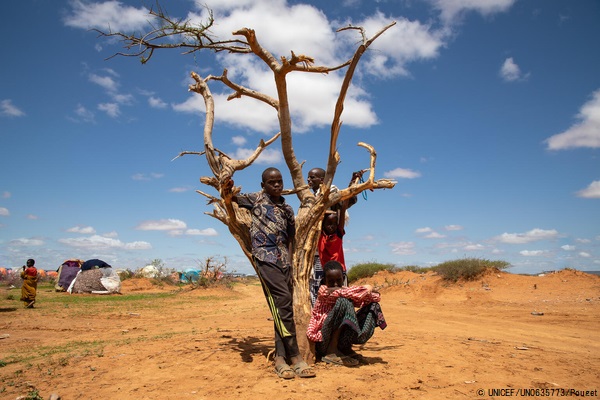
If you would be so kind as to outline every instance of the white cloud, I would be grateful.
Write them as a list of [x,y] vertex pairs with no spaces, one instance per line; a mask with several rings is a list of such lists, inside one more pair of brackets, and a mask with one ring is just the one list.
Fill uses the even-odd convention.
[[572,245],[565,245],[561,246],[562,249],[566,251],[571,251],[575,250],[576,247]]
[[559,150],[582,147],[595,148],[600,148],[600,90],[596,90],[592,95],[591,99],[583,105],[576,117],[579,121],[565,131],[561,133],[552,136],[545,141],[549,150]]
[[429,0],[440,13],[441,19],[447,23],[454,23],[458,21],[463,14],[469,11],[474,11],[479,13],[484,16],[487,16],[495,13],[507,11],[513,4],[517,0]]
[[111,95],[111,96],[115,102],[119,103],[120,104],[131,105],[134,101],[134,97],[130,94],[123,94],[115,93]]
[[23,111],[14,105],[12,104],[12,100],[8,99],[5,99],[0,102],[0,115],[4,116],[13,117],[21,117],[27,115]]
[[0,207],[0,216],[9,216],[10,214],[9,210],[8,209],[4,207]]
[[27,214],[26,218],[30,220],[37,220],[40,218],[36,215],[32,214]]
[[409,169],[397,168],[390,171],[388,171],[384,172],[384,177],[392,179],[400,178],[411,179],[417,178],[421,176],[421,172],[411,170]]
[[[369,36],[373,35],[392,20],[396,20],[396,25],[387,31],[375,41],[372,47],[377,50],[369,53],[365,61],[366,70],[371,74],[386,77],[391,77],[400,75],[405,76],[410,75],[406,66],[409,62],[436,58],[440,49],[443,45],[441,33],[431,32],[429,25],[424,25],[418,21],[411,21],[402,17],[388,16],[378,12],[364,20],[353,23],[364,28]],[[349,43],[356,42],[356,37],[347,33],[344,37]]]
[[536,241],[545,240],[549,240],[554,239],[558,237],[558,232],[555,230],[545,230],[536,228],[529,231],[525,233],[504,233],[501,235],[496,237],[495,239],[501,242],[511,244],[521,244],[528,243]]
[[590,258],[591,256],[591,254],[586,252],[580,252],[577,254],[581,257],[586,258]]
[[392,253],[396,254],[397,255],[411,255],[416,254],[415,247],[415,243],[413,242],[397,242],[393,243],[388,244],[391,248]]
[[192,189],[189,187],[175,187],[170,189],[169,188],[169,192],[176,193],[181,193],[186,192]]
[[187,229],[187,224],[183,221],[176,219],[162,219],[160,220],[155,220],[145,221],[139,224],[135,229],[140,230],[156,230],[160,231],[177,230]]
[[[261,152],[260,156],[256,159],[255,164],[263,164],[272,165],[281,163],[283,161],[283,157],[281,151],[276,149],[272,149],[266,148]],[[240,159],[245,159],[249,157],[254,153],[254,149],[240,148],[236,150],[235,158]]]
[[120,113],[120,109],[118,104],[114,103],[101,103],[98,105],[98,109],[102,111],[106,112],[107,115],[113,118],[119,117]]
[[465,229],[462,226],[458,225],[448,225],[444,227],[445,230],[450,231],[459,231]]
[[419,228],[415,230],[415,233],[421,234],[426,233],[432,232],[433,231],[432,228],[428,227],[422,227],[424,228]]
[[118,87],[118,83],[112,78],[107,76],[101,76],[94,74],[90,74],[89,76],[89,80],[94,83],[100,86],[106,90],[110,92],[116,92]]
[[540,250],[524,250],[519,252],[519,254],[520,254],[527,257],[533,257],[542,256],[546,254],[546,251]]
[[10,241],[9,244],[13,246],[39,246],[44,245],[45,242],[43,240],[34,238],[18,238],[20,239],[15,239]]
[[153,108],[157,108],[162,109],[167,107],[167,103],[166,103],[159,98],[152,96],[148,98],[148,102],[151,107]]
[[95,234],[96,232],[94,228],[90,226],[85,227],[83,226],[79,226],[79,225],[67,229],[67,232],[85,234]]
[[187,229],[185,232],[186,235],[199,236],[218,236],[218,235],[217,231],[213,228],[207,228],[202,230],[198,229]]
[[432,232],[424,236],[424,238],[431,239],[438,239],[445,238],[446,236],[437,232]]
[[80,104],[78,104],[75,110],[75,113],[78,118],[84,122],[94,122],[94,118],[95,116],[94,112],[87,109],[87,108]]
[[153,248],[150,243],[143,241],[136,241],[128,243],[125,243],[117,239],[96,235],[88,237],[84,237],[63,239],[59,239],[59,242],[71,247],[80,248],[99,250],[100,249],[109,249],[138,250],[145,250]]
[[144,28],[151,19],[147,9],[143,7],[137,8],[123,5],[120,1],[111,0],[100,3],[91,3],[78,0],[71,0],[72,13],[64,17],[63,21],[67,26],[85,29],[96,28],[106,31],[129,31]]
[[232,139],[232,143],[238,146],[242,146],[247,143],[247,139],[245,137],[241,136],[233,136]]
[[159,179],[165,176],[164,175],[163,173],[153,173],[147,174],[141,173],[137,173],[131,176],[132,180],[145,181],[149,181],[153,179]]
[[486,249],[484,248],[486,247],[480,244],[474,243],[475,244],[470,244],[463,247],[463,250],[468,251],[478,251]]
[[6,191],[3,192],[1,197],[5,199],[6,199],[10,198],[12,194],[10,192]]
[[521,71],[518,65],[514,61],[512,57],[508,57],[504,62],[500,70],[500,75],[504,81],[510,82],[518,80],[526,79],[530,75],[522,75]]
[[600,180],[596,181],[593,181],[588,187],[577,192],[577,196],[579,197],[586,198],[600,198]]

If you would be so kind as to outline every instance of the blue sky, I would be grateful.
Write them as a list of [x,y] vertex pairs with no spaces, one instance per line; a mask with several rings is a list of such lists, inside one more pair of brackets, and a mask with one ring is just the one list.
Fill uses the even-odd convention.
[[[366,261],[425,266],[462,257],[478,257],[511,262],[511,272],[531,273],[568,267],[600,271],[600,3],[594,0],[567,1],[349,0],[338,3],[265,0],[194,1],[179,0],[163,2],[172,16],[202,20],[205,2],[214,12],[216,22],[212,33],[224,39],[241,27],[255,28],[260,43],[277,56],[290,56],[290,51],[315,57],[316,64],[332,65],[345,59],[358,39],[351,32],[335,33],[336,29],[351,23],[365,27],[370,35],[394,19],[398,24],[378,39],[362,61],[346,104],[338,147],[342,160],[333,183],[345,187],[353,171],[368,167],[368,155],[356,143],[366,141],[378,151],[376,178],[394,178],[398,183],[394,189],[370,192],[352,208],[344,246],[349,266]],[[203,157],[187,156],[172,160],[181,151],[202,150],[203,107],[200,97],[187,91],[190,72],[219,75],[226,66],[232,79],[259,91],[274,93],[269,71],[250,57],[220,54],[181,55],[177,50],[158,52],[146,66],[133,57],[105,59],[121,49],[120,43],[98,37],[89,28],[144,31],[149,17],[142,1],[71,1],[13,0],[4,4],[3,38],[0,89],[0,266],[17,267],[33,257],[40,268],[55,269],[67,258],[100,258],[118,268],[139,268],[159,257],[169,268],[186,269],[211,256],[227,257],[230,269],[249,274],[252,269],[224,225],[203,213],[212,211],[197,189],[213,193],[198,180],[210,172]],[[295,151],[305,170],[326,164],[331,116],[341,77],[336,73],[326,76],[290,75]],[[273,109],[246,100],[224,101],[229,92],[216,84],[211,86],[216,102],[215,146],[237,157],[244,157],[263,139],[277,132]],[[291,180],[276,141],[251,168],[235,174],[235,181],[246,192],[259,190],[260,174],[268,165],[280,168],[289,187]]]

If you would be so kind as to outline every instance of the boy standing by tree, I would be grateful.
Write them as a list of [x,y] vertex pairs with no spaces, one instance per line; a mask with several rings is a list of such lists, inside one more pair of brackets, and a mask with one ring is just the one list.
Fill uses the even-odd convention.
[[262,173],[261,192],[236,195],[233,199],[239,206],[251,210],[252,222],[250,230],[252,245],[252,254],[260,281],[274,320],[275,334],[275,370],[279,376],[285,379],[291,379],[296,375],[300,377],[314,377],[315,373],[303,359],[300,354],[296,337],[296,329],[294,320],[292,290],[293,292],[291,265],[295,232],[294,211],[281,195],[283,188],[283,180],[280,171],[275,168],[268,168]]

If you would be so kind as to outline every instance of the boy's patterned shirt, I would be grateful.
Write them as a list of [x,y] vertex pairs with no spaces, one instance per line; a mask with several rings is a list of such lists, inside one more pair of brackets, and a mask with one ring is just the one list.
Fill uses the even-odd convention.
[[291,206],[287,204],[282,197],[282,203],[276,204],[270,198],[264,191],[237,195],[237,203],[240,207],[245,208],[250,210],[252,217],[252,222],[250,230],[252,245],[252,255],[259,260],[276,264],[283,266],[290,266],[290,261],[288,252],[288,243],[294,237],[295,231],[295,225],[294,212]]
[[354,286],[341,288],[329,294],[327,286],[323,285],[319,288],[318,297],[312,312],[311,317],[307,331],[307,337],[314,342],[318,342],[322,341],[322,334],[321,330],[329,312],[333,309],[338,298],[346,298],[352,301],[355,307],[359,308],[364,306],[364,305],[380,301],[380,294],[373,292],[369,293],[367,289],[363,286]]

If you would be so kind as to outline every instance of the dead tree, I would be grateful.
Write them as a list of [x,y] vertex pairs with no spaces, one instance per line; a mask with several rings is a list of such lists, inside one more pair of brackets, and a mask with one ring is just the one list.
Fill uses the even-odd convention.
[[[231,198],[242,189],[232,183],[234,174],[252,164],[264,149],[280,138],[282,153],[292,178],[293,188],[286,193],[295,194],[301,203],[296,217],[296,241],[292,263],[294,280],[294,313],[298,332],[304,332],[310,316],[309,282],[321,221],[326,210],[333,205],[350,198],[366,190],[393,188],[396,182],[386,179],[375,180],[376,153],[373,147],[365,143],[357,143],[366,150],[370,165],[366,181],[354,184],[333,194],[330,189],[341,157],[336,149],[342,123],[341,119],[345,98],[360,59],[373,41],[396,23],[392,22],[368,39],[362,27],[347,26],[337,31],[355,31],[361,36],[353,57],[338,66],[316,66],[313,57],[292,52],[290,56],[277,58],[259,43],[254,30],[245,27],[232,33],[234,39],[218,40],[207,33],[213,22],[212,13],[204,24],[195,25],[188,21],[171,19],[160,7],[150,10],[150,15],[158,21],[158,25],[143,35],[96,31],[101,35],[121,38],[126,51],[114,55],[141,57],[142,64],[148,62],[156,49],[174,48],[183,49],[185,55],[206,49],[216,52],[243,53],[257,57],[264,62],[273,73],[277,94],[275,98],[230,81],[226,69],[218,76],[209,75],[203,78],[193,71],[191,76],[195,82],[188,89],[203,96],[206,110],[203,151],[186,151],[177,155],[194,154],[204,156],[213,175],[200,177],[200,182],[215,189],[218,195],[212,195],[200,190],[196,191],[207,198],[213,209],[209,214],[227,226],[251,264],[255,267],[251,255],[251,242],[249,232],[251,217],[247,210],[239,208]],[[345,73],[332,120],[326,175],[319,195],[315,196],[308,186],[293,148],[292,124],[286,78],[289,73],[314,73],[323,74],[345,69]],[[266,141],[261,140],[252,155],[246,159],[234,159],[213,146],[214,103],[209,83],[214,81],[219,82],[232,90],[229,101],[246,96],[271,106],[277,114],[280,131]],[[301,349],[307,355],[309,347],[305,336],[299,333],[298,338]]]

